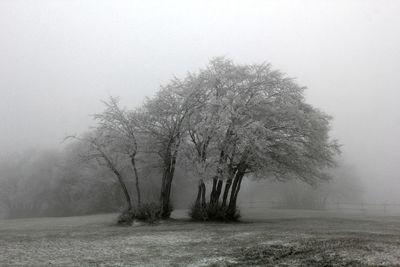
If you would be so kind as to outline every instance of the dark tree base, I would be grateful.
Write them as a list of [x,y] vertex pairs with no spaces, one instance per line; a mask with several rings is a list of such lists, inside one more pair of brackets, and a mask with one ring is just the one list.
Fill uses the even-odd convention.
[[163,218],[162,215],[162,211],[159,204],[155,203],[146,203],[144,204],[139,205],[141,206],[135,208],[134,210],[130,210],[122,212],[119,217],[117,223],[120,225],[132,225],[132,223],[136,220],[149,223],[154,223],[158,221]]
[[237,221],[240,217],[240,212],[238,208],[230,208],[226,206],[224,207],[214,204],[206,203],[206,205],[196,205],[196,204],[192,206],[189,212],[189,215],[193,221],[211,221],[230,222]]

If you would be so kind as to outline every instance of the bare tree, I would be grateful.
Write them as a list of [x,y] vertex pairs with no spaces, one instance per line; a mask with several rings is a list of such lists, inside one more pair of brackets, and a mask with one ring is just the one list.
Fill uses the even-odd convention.
[[110,97],[108,101],[103,102],[107,108],[101,113],[97,114],[94,116],[100,125],[99,130],[110,132],[115,139],[113,142],[116,146],[117,151],[128,155],[131,163],[135,179],[135,184],[137,196],[137,200],[139,207],[141,204],[141,192],[139,182],[139,176],[137,168],[136,157],[138,153],[138,149],[137,134],[138,130],[135,124],[131,114],[120,107],[118,98]]

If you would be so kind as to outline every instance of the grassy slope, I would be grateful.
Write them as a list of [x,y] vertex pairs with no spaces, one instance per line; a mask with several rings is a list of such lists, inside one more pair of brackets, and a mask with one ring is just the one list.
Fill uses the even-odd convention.
[[[340,214],[329,214],[318,212],[299,212],[272,210],[262,216],[248,213],[245,218],[254,218],[254,222],[247,222],[232,224],[204,223],[190,223],[184,220],[173,220],[154,225],[136,225],[132,227],[119,227],[114,225],[116,214],[77,217],[24,219],[0,221],[0,266],[15,266],[19,265],[34,266],[144,266],[216,266],[279,265],[284,266],[307,265],[312,266],[325,264],[331,266],[336,264],[345,265],[383,265],[400,264],[400,217],[392,217],[352,216]],[[177,218],[183,214],[176,213]]]

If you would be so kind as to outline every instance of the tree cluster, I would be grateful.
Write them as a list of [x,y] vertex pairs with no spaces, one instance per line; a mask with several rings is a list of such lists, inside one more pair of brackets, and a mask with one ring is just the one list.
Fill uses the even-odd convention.
[[[177,168],[184,169],[191,180],[200,180],[198,195],[194,207],[204,214],[203,219],[213,219],[212,212],[223,213],[225,218],[235,218],[237,213],[237,200],[243,179],[250,176],[260,178],[273,178],[279,180],[299,179],[311,184],[329,178],[326,169],[335,165],[334,158],[339,151],[336,141],[329,138],[329,125],[331,117],[306,103],[304,97],[304,88],[297,85],[294,80],[275,70],[268,64],[238,65],[225,58],[216,58],[205,68],[196,73],[190,73],[183,79],[174,79],[160,89],[154,97],[150,98],[139,108],[127,110],[121,108],[116,97],[106,102],[106,109],[95,117],[98,123],[96,128],[83,137],[77,138],[89,145],[85,158],[96,160],[99,164],[107,167],[116,177],[125,196],[127,212],[139,211],[143,205],[141,187],[142,180],[138,173],[138,160],[145,155],[151,155],[155,162],[144,162],[140,164],[152,164],[160,170],[158,209],[160,218],[168,218],[172,210],[171,201],[172,183]],[[120,165],[125,162],[130,162],[130,169],[135,180],[135,191],[129,192],[124,178],[120,170]],[[210,197],[206,199],[206,182],[211,181]],[[135,195],[137,205],[133,206],[131,194]]]

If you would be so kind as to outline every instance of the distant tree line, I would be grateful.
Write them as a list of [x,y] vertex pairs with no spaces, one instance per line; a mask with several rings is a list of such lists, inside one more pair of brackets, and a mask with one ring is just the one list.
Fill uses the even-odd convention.
[[120,190],[109,177],[108,173],[92,164],[81,164],[77,159],[78,147],[74,146],[62,152],[53,150],[41,151],[28,151],[23,154],[5,159],[0,163],[0,217],[10,218],[48,216],[66,216],[116,211],[123,203],[120,197]]

